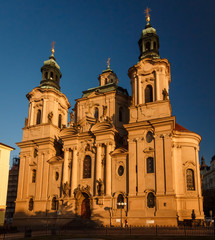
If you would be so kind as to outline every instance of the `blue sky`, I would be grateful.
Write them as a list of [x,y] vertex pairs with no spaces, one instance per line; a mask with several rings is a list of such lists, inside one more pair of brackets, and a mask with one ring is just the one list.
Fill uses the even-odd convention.
[[151,9],[151,25],[155,27],[160,38],[160,56],[169,60],[171,64],[172,81],[170,85],[170,97],[173,113],[176,117],[177,123],[192,131],[199,133],[203,137],[200,146],[200,158],[203,154],[208,164],[215,153],[214,145],[215,125],[214,96],[215,82],[214,74],[215,38],[215,19],[214,15],[215,1],[211,0],[147,0],[67,0],[36,0],[10,0],[0,2],[0,69],[1,73],[0,98],[1,110],[0,141],[17,149],[11,153],[11,157],[18,156],[20,150],[15,143],[22,141],[22,130],[25,118],[28,114],[28,102],[25,95],[40,83],[41,79],[40,69],[51,53],[51,44],[54,39],[55,43],[55,57],[61,68],[62,75],[61,82],[61,89],[74,107],[74,100],[81,97],[82,91],[98,85],[97,77],[106,67],[107,58],[111,56],[111,67],[119,77],[119,85],[130,90],[130,81],[127,75],[128,68],[137,63],[139,54],[138,41],[142,30],[145,26],[145,18],[144,11],[148,5]]

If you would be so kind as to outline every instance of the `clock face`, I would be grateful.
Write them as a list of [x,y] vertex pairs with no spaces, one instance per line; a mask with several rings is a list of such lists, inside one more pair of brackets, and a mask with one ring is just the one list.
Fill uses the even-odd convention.
[[121,176],[124,174],[124,168],[121,164],[118,169],[118,173],[120,177]]
[[151,141],[154,139],[153,134],[151,131],[148,131],[146,135],[146,139],[147,143],[153,142]]

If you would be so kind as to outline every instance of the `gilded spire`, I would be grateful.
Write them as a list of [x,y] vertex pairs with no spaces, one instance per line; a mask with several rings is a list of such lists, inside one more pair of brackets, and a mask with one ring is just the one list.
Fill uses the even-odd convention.
[[149,11],[150,13],[151,9],[147,7],[145,11],[144,12],[146,15],[146,20],[148,26],[150,21],[150,16]]
[[54,48],[55,42],[53,40],[52,45],[51,53],[52,51],[52,56],[54,56],[55,49]]
[[110,59],[112,58],[108,58],[107,63],[107,69],[110,69]]

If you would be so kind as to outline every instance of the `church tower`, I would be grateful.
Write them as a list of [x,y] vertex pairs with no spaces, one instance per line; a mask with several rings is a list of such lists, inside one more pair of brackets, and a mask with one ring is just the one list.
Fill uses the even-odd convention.
[[124,125],[128,133],[129,171],[128,197],[130,201],[130,209],[127,217],[132,219],[133,224],[141,223],[145,225],[155,224],[162,225],[177,225],[177,220],[190,219],[193,210],[199,219],[203,219],[202,202],[199,169],[198,155],[199,145],[201,138],[198,134],[189,131],[176,123],[175,116],[172,116],[171,106],[169,98],[169,85],[171,81],[170,68],[170,64],[167,59],[160,58],[159,51],[159,38],[155,30],[150,24],[149,8],[146,11],[146,19],[147,23],[138,43],[140,51],[139,62],[128,70],[128,74],[131,80],[132,98],[132,103],[130,107],[130,117],[129,124]]
[[[51,188],[50,167],[51,162],[54,162],[49,160],[54,158],[59,160],[63,158],[62,153],[62,144],[59,140],[58,135],[62,128],[66,127],[67,125],[68,110],[70,106],[67,98],[60,90],[60,79],[62,75],[59,67],[54,56],[54,46],[53,46],[51,55],[41,68],[42,75],[42,79],[39,86],[35,88],[26,96],[29,101],[29,109],[28,118],[25,119],[25,126],[23,129],[23,137],[22,142],[16,144],[21,148],[20,157],[20,167],[17,198],[16,203],[16,211],[15,218],[24,213],[28,215],[36,214],[37,210],[46,214],[47,202],[50,197],[49,193]],[[60,182],[56,184],[60,188]]]

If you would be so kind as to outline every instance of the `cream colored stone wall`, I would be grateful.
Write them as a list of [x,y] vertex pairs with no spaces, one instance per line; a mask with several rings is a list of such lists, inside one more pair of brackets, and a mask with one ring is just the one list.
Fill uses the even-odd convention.
[[1,143],[0,144],[0,174],[1,178],[0,185],[0,209],[1,213],[0,224],[1,227],[4,223],[4,217],[6,208],[7,192],[8,187],[8,183],[9,167],[10,153],[13,149],[13,148],[8,146]]

